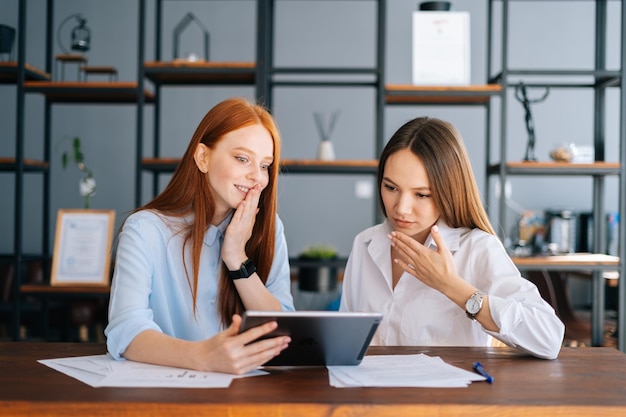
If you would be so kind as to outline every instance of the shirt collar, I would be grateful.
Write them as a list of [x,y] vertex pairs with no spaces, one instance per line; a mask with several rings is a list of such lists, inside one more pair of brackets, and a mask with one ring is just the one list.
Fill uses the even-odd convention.
[[[464,228],[453,228],[447,225],[444,220],[440,219],[436,222],[443,240],[450,251],[453,253],[457,251],[459,247],[460,243],[460,238]],[[432,249],[437,249],[437,245],[434,240],[431,234],[429,234],[425,242],[425,246]]]
[[220,244],[225,234],[225,231],[229,224],[233,216],[234,212],[231,212],[221,223],[216,226],[214,225],[210,225],[205,235],[204,240],[204,244],[211,246],[219,239]]

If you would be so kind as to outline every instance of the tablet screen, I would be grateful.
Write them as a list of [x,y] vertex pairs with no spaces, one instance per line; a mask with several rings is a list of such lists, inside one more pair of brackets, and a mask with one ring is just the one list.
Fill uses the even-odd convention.
[[287,335],[292,339],[290,345],[278,356],[272,359],[266,366],[281,365],[291,366],[306,365],[359,365],[382,318],[382,313],[366,313],[313,311],[279,312],[246,311],[243,316],[243,320],[240,333],[269,321],[276,321],[279,325],[272,333],[264,336],[264,338]]

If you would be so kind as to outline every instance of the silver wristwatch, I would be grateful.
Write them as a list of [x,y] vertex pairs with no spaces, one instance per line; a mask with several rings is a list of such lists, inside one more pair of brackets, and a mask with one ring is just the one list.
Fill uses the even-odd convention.
[[487,294],[483,291],[477,290],[466,302],[465,306],[466,310],[466,314],[469,319],[475,320],[477,315],[480,311],[482,307],[484,298]]

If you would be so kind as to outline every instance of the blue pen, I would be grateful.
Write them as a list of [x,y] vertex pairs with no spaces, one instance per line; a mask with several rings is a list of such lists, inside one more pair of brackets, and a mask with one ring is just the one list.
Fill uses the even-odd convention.
[[485,377],[487,382],[489,383],[493,383],[494,379],[483,367],[480,362],[474,362],[473,365],[473,369],[479,374]]

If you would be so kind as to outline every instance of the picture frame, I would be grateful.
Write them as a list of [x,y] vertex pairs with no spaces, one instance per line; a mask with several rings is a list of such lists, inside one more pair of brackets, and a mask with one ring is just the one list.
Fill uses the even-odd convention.
[[470,14],[466,11],[413,11],[412,43],[412,85],[471,85],[471,63]]
[[58,209],[51,276],[51,286],[81,285],[110,286],[111,255],[115,214],[115,210],[77,209]]

